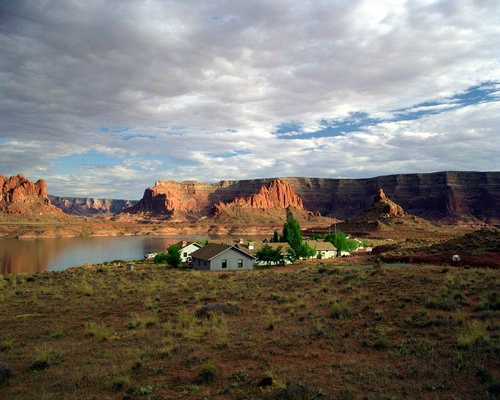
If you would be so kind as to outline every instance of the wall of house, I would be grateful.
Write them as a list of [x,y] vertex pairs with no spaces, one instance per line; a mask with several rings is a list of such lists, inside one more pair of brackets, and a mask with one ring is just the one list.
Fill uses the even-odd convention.
[[[252,269],[255,262],[254,260],[233,249],[229,249],[229,250],[223,253],[218,255],[211,260],[210,265],[210,270],[222,270],[222,260],[227,260],[227,270]],[[243,258],[243,267],[238,269],[238,260]]]
[[194,258],[192,259],[193,267],[194,269],[201,270],[210,270],[210,260],[204,260],[196,258]]
[[[324,259],[333,258],[336,256],[336,251],[332,250],[321,250],[323,251],[318,251],[316,254],[316,258],[320,258]],[[317,254],[320,253],[321,253],[321,255]]]
[[[200,248],[201,247],[194,245],[196,244],[189,244],[191,245],[184,247],[186,248],[181,249],[181,260],[184,262],[186,262],[188,258],[191,254],[192,253]],[[187,256],[184,256],[184,253],[187,253]]]

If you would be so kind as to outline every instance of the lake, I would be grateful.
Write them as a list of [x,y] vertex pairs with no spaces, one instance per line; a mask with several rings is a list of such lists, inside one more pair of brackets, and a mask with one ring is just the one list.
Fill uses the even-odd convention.
[[143,259],[146,253],[165,251],[171,245],[182,239],[195,240],[202,240],[214,238],[206,236],[163,236],[159,237],[151,236],[121,236],[117,237],[60,238],[16,239],[0,239],[0,274],[19,273],[30,273],[46,271],[59,271],[74,266],[90,263],[99,263],[116,260],[132,260]]

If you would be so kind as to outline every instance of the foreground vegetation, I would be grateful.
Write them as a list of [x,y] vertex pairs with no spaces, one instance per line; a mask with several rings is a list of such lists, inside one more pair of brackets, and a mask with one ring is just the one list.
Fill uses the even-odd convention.
[[499,396],[499,270],[419,266],[382,268],[338,267],[324,260],[305,263],[297,268],[222,273],[174,270],[152,265],[138,266],[131,272],[122,265],[90,266],[59,272],[0,277],[0,399],[124,399],[418,399],[493,399]]

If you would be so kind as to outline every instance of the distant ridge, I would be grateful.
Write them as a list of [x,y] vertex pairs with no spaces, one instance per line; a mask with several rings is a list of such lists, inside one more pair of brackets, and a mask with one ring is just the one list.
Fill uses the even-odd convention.
[[[351,219],[370,207],[375,192],[380,188],[384,188],[385,193],[408,213],[440,223],[477,225],[486,223],[496,225],[500,224],[500,172],[480,172],[447,171],[443,172],[389,175],[362,179],[295,178],[278,178],[285,184],[289,186],[302,201],[304,210],[342,219]],[[228,180],[215,183],[164,181],[157,181],[154,187],[147,188],[142,199],[134,206],[123,211],[127,213],[163,216],[179,219],[206,217],[214,214],[214,208],[218,203],[228,204],[238,199],[251,198],[277,178],[264,178],[248,180]]]
[[139,201],[135,200],[111,199],[89,198],[78,198],[47,195],[53,205],[57,207],[67,214],[78,215],[114,214],[119,212],[134,205]]

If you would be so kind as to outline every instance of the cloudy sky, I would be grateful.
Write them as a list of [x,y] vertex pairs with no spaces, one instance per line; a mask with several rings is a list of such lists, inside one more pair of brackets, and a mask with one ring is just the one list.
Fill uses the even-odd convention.
[[144,189],[160,179],[212,181],[276,176],[361,177],[400,173],[452,170],[500,170],[500,8],[497,0],[383,0],[308,1],[302,0],[221,1],[0,0],[0,173],[10,175],[22,172],[31,179],[46,178],[50,194],[139,199]]

